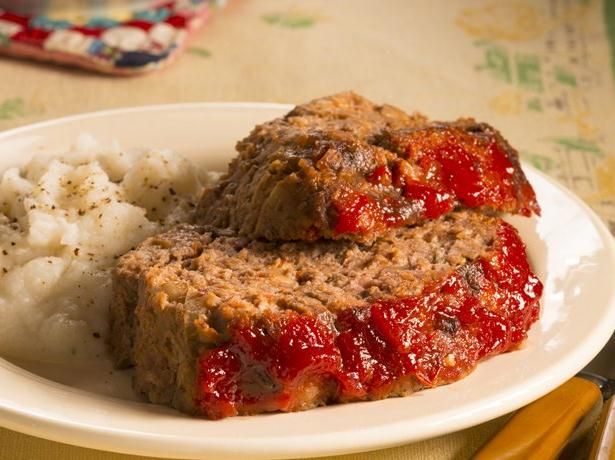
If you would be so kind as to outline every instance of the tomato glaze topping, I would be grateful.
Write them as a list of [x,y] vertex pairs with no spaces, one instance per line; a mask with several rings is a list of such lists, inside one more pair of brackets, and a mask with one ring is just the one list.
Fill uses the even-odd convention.
[[314,391],[322,391],[322,402],[341,401],[385,397],[409,383],[417,387],[430,387],[455,381],[467,375],[481,359],[517,348],[526,337],[528,329],[538,318],[542,285],[528,265],[524,246],[515,229],[504,222],[498,230],[495,249],[488,255],[463,266],[443,279],[428,285],[421,294],[413,297],[374,300],[370,305],[346,309],[339,313],[333,327],[314,317],[288,311],[232,327],[230,341],[204,353],[198,359],[196,404],[203,415],[214,418],[257,412],[295,410],[306,407],[301,403],[314,398]]
[[[379,165],[365,177],[369,185],[360,191],[348,189],[342,190],[332,203],[336,219],[333,231],[338,234],[349,233],[364,234],[410,223],[423,219],[434,219],[450,211],[458,205],[471,208],[485,207],[508,212],[515,212],[526,216],[540,212],[533,190],[522,174],[518,172],[495,134],[489,132],[473,133],[457,127],[432,126],[416,130],[393,132],[388,140],[390,149],[399,152],[399,156],[387,164]],[[390,194],[383,193],[383,187],[394,187]]]

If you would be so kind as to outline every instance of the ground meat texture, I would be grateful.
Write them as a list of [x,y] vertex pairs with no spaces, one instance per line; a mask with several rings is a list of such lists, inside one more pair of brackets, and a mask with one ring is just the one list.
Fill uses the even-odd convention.
[[[116,272],[115,294],[121,305],[110,312],[117,316],[112,332],[124,337],[113,351],[123,357],[130,356],[135,366],[134,388],[152,402],[170,405],[186,412],[211,418],[275,411],[297,411],[325,404],[396,396],[458,380],[468,374],[480,360],[518,347],[538,315],[541,285],[529,267],[523,245],[514,228],[499,219],[470,211],[455,211],[418,227],[393,230],[369,246],[346,240],[313,243],[252,240],[208,227],[186,226],[148,240],[120,260]],[[131,316],[133,327],[121,326]],[[175,250],[175,256],[162,254]]]
[[127,256],[123,256],[112,273],[113,293],[109,316],[111,333],[108,338],[108,345],[117,367],[122,368],[129,367],[133,364],[131,353],[134,337],[134,310],[138,297],[138,283],[142,273],[155,266],[164,266],[175,261],[180,261],[198,256],[201,252],[203,245],[210,241],[206,238],[211,234],[204,234],[199,238],[195,238],[195,233],[191,226],[179,225],[172,231],[146,239],[140,246],[138,250],[129,252]]
[[421,115],[409,115],[389,105],[376,105],[353,93],[343,93],[299,105],[285,116],[255,127],[251,134],[237,144],[238,156],[231,162],[228,172],[216,186],[205,191],[197,210],[198,220],[204,224],[234,228],[240,235],[275,240],[349,239],[369,243],[392,228],[420,223],[463,207],[490,211],[518,213],[527,216],[540,211],[533,191],[520,167],[517,153],[493,127],[470,119],[461,119],[451,123],[430,122]]

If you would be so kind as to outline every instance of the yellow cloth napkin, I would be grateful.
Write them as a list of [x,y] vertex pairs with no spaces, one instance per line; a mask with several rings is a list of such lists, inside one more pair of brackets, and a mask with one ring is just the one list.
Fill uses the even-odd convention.
[[[418,110],[437,120],[470,115],[496,125],[519,151],[524,159],[578,193],[615,230],[615,4],[608,0],[540,0],[389,1],[351,0],[298,2],[291,0],[234,0],[197,35],[186,52],[174,65],[158,73],[138,78],[112,78],[70,69],[8,59],[0,60],[0,130],[75,113],[116,107],[175,102],[214,101],[266,101],[295,103],[350,88],[376,101],[390,102],[408,110]],[[500,419],[463,431],[398,448],[337,458],[352,459],[467,459],[504,421]],[[137,458],[64,445],[0,429],[0,459],[110,459]]]

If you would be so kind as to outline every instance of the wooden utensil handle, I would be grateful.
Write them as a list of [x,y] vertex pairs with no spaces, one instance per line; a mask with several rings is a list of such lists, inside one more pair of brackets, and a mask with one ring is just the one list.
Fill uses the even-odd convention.
[[518,411],[503,428],[485,445],[479,451],[473,459],[477,460],[498,459],[502,460],[523,459],[554,459],[565,445],[569,437],[583,418],[602,397],[601,393],[597,385],[585,379],[574,377],[550,393]]

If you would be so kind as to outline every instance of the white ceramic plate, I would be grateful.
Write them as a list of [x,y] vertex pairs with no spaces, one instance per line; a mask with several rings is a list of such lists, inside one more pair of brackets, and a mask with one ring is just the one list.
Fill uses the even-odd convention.
[[[525,168],[544,212],[540,219],[510,218],[521,232],[538,275],[545,283],[541,320],[532,329],[525,349],[490,359],[463,381],[403,398],[328,407],[300,413],[229,418],[218,422],[189,418],[170,409],[138,402],[130,389],[129,372],[109,373],[109,362],[100,362],[90,369],[60,368],[30,363],[13,364],[0,359],[0,423],[8,428],[53,440],[105,450],[153,456],[196,458],[275,458],[326,455],[388,447],[458,430],[505,414],[545,394],[579,371],[604,346],[615,327],[615,251],[613,239],[601,222],[579,199],[535,170]],[[210,168],[223,169],[233,154],[234,142],[249,132],[254,124],[284,113],[289,107],[269,104],[191,104],[127,109],[71,117],[0,133],[0,168],[23,162],[38,151],[63,151],[83,132],[89,132],[104,142],[116,140],[126,147],[168,147]]]

